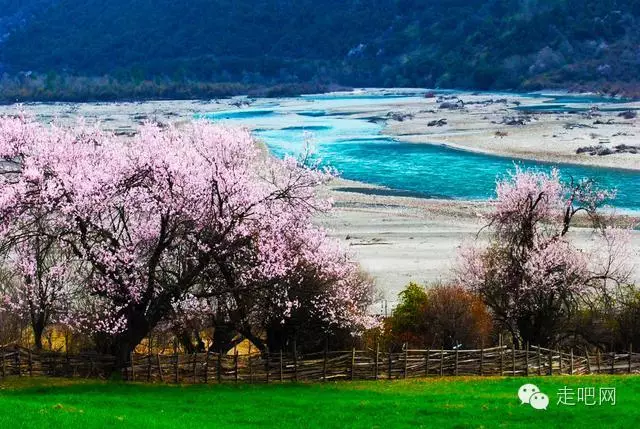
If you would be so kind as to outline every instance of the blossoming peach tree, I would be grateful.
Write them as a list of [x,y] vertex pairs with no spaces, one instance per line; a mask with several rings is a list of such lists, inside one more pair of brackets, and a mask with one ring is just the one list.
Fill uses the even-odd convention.
[[[497,184],[495,206],[489,217],[489,243],[485,246],[463,247],[458,275],[461,282],[480,294],[491,309],[496,320],[512,337],[516,345],[527,343],[544,346],[553,345],[562,340],[563,335],[570,333],[569,323],[584,301],[609,292],[612,286],[626,282],[629,276],[628,255],[628,230],[612,228],[599,207],[615,196],[613,192],[598,189],[591,180],[572,181],[564,184],[557,170],[547,173],[516,168],[515,172]],[[567,234],[578,218],[591,229],[596,243],[591,250],[578,249]]]
[[[247,131],[197,121],[179,129],[146,124],[133,139],[124,139],[82,124],[75,127],[43,126],[21,116],[0,118],[0,157],[3,163],[0,178],[0,236],[3,253],[17,274],[16,286],[5,296],[6,308],[39,308],[58,321],[96,335],[105,349],[114,354],[121,365],[136,345],[161,323],[185,323],[192,318],[221,319],[262,347],[261,320],[285,320],[302,304],[308,306],[308,313],[329,327],[336,326],[357,330],[372,322],[366,311],[371,295],[371,284],[360,279],[357,265],[310,220],[316,211],[329,209],[331,203],[317,196],[317,187],[332,177],[331,173],[292,158],[277,160],[266,156]],[[301,301],[298,286],[309,281],[309,272],[315,282],[324,283]],[[36,242],[52,243],[44,252],[29,253]]]

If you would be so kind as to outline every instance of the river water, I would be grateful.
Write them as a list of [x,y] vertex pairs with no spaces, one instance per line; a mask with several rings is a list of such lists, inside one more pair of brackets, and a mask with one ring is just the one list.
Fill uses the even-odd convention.
[[[353,112],[361,106],[369,108],[378,104],[390,105],[418,101],[420,96],[358,95],[329,95],[305,96],[286,101],[258,100],[248,108],[202,114],[208,119],[247,126],[261,139],[276,156],[299,153],[309,142],[324,165],[335,167],[344,178],[387,187],[393,193],[431,198],[481,200],[493,197],[496,179],[505,175],[517,165],[549,171],[555,165],[564,179],[593,178],[601,187],[617,190],[617,198],[611,204],[622,209],[640,210],[640,172],[565,164],[553,164],[480,154],[434,145],[403,143],[381,134],[383,126],[380,122],[353,118],[353,113],[347,114],[335,113],[347,107]],[[605,100],[597,98],[561,96],[549,103],[542,103],[532,109],[545,110],[582,109],[578,103],[607,102],[613,111],[618,100]],[[540,97],[536,93],[530,97]]]

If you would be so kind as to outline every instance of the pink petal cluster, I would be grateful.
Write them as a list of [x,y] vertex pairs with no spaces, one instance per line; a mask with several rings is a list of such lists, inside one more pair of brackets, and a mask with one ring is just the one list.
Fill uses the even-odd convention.
[[559,179],[559,173],[557,169],[553,169],[550,174],[534,171],[526,171],[517,166],[514,172],[510,173],[506,179],[498,181],[496,188],[497,198],[495,204],[496,212],[495,216],[501,219],[509,219],[515,215],[534,209],[538,219],[545,220],[551,219],[563,205],[562,199],[565,191]]
[[[490,215],[488,247],[466,246],[460,251],[459,281],[482,295],[501,321],[517,336],[516,325],[530,322],[545,312],[571,311],[566,307],[610,279],[620,282],[628,277],[628,230],[603,226],[607,223],[597,210],[601,205],[615,196],[615,192],[598,189],[590,180],[562,183],[557,169],[547,173],[516,168],[512,174],[497,183],[495,209]],[[567,234],[577,213],[584,213],[586,219],[593,219],[595,236],[603,243],[588,252],[577,249]]]
[[[197,121],[180,128],[144,124],[133,139],[120,138],[81,123],[74,127],[44,126],[21,116],[0,118],[0,158],[3,164],[0,180],[0,241],[15,244],[39,234],[32,226],[43,221],[57,245],[69,255],[62,265],[49,267],[50,278],[70,277],[67,283],[77,285],[78,304],[70,306],[75,311],[66,315],[66,319],[93,331],[104,331],[115,335],[157,324],[177,313],[189,317],[208,310],[199,299],[218,299],[231,291],[255,288],[255,295],[266,294],[285,315],[297,304],[288,298],[288,286],[301,266],[313,266],[319,278],[331,279],[331,285],[314,298],[315,309],[329,322],[354,328],[370,321],[360,303],[370,287],[358,277],[358,269],[337,243],[311,222],[315,212],[330,208],[330,202],[317,197],[317,188],[332,177],[331,172],[306,167],[297,159],[276,160],[267,156],[247,131]],[[28,257],[20,258],[22,271],[32,270]]]

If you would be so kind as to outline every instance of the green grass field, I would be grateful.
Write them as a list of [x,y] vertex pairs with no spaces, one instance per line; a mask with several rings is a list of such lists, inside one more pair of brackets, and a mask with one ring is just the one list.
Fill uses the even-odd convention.
[[[411,381],[347,382],[319,384],[172,386],[87,381],[15,378],[0,384],[0,428],[112,428],[124,427],[147,428],[235,428],[258,427],[291,428],[497,428],[636,428],[640,417],[640,376],[576,376],[571,377],[491,378],[437,378]],[[557,404],[558,390],[566,386],[577,392],[578,387],[595,387],[597,392],[600,387],[616,387],[616,404],[563,406]],[[520,405],[517,395],[518,388],[526,382],[535,383],[551,400],[548,410],[536,410],[527,405]]]

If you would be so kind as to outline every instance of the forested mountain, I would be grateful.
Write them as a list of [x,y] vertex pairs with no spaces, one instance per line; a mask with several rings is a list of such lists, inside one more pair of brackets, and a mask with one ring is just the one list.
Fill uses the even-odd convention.
[[[0,0],[0,65],[6,74],[1,83],[5,97],[48,98],[72,94],[84,85],[99,87],[110,97],[137,95],[173,96],[170,88],[189,87],[193,96],[217,83],[236,83],[225,88],[231,92],[250,86],[302,83],[315,85],[451,87],[485,89],[534,89],[556,87],[590,89],[637,94],[640,71],[640,0],[252,0],[109,0]],[[145,85],[149,94],[132,90]]]

